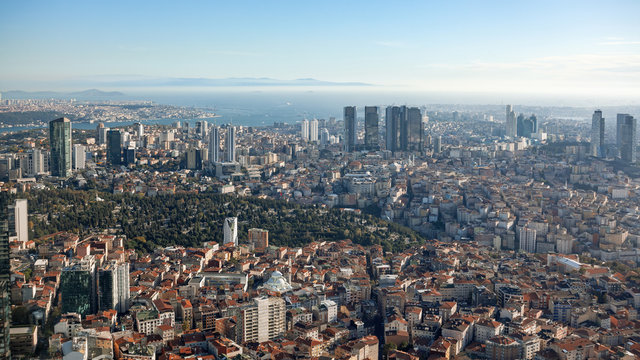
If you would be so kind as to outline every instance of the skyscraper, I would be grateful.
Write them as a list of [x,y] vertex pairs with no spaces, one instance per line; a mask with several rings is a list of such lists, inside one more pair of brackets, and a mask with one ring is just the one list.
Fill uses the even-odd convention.
[[522,137],[531,138],[533,134],[537,133],[538,131],[537,117],[534,114],[529,117],[525,117],[524,113],[517,116],[516,128],[518,137]]
[[63,313],[74,312],[84,315],[95,313],[97,307],[96,274],[96,270],[95,259],[93,255],[86,255],[80,260],[76,260],[69,266],[64,268],[61,274],[60,287],[60,300]]
[[507,105],[506,108],[506,118],[505,122],[506,132],[505,131],[506,136],[514,138],[517,136],[517,129],[516,116],[514,111],[513,110],[511,105]]
[[385,120],[386,126],[386,149],[390,151],[396,151],[400,150],[400,122],[401,108],[396,106],[390,106],[386,108]]
[[591,135],[590,152],[591,156],[597,157],[601,157],[605,156],[604,145],[605,120],[602,116],[602,112],[599,110],[595,110],[592,119]]
[[348,106],[344,108],[344,124],[345,128],[344,135],[344,152],[350,152],[355,151],[357,140],[357,127],[356,106]]
[[406,143],[403,144],[403,150],[408,151],[423,151],[424,139],[424,130],[422,122],[422,117],[420,109],[416,107],[406,108],[405,109],[404,125],[406,129],[404,133],[406,137]]
[[85,168],[86,160],[86,148],[84,145],[78,144],[74,144],[73,149],[72,159],[73,169],[83,169]]
[[312,142],[317,142],[318,140],[318,120],[314,118],[309,123],[309,141]]
[[630,163],[635,163],[636,159],[636,136],[637,120],[633,116],[626,114],[621,118],[619,113],[618,118],[618,130],[620,137],[620,154],[623,161]]
[[629,115],[627,114],[617,114],[616,123],[616,145],[619,156],[621,151],[622,145],[622,131],[625,117]]
[[7,206],[8,216],[8,225],[9,237],[15,237],[15,240],[23,243],[28,241],[28,199],[17,199],[14,204]]
[[71,142],[72,144],[71,133],[71,123],[69,119],[65,118],[60,118],[51,121],[49,124],[51,155],[50,159],[51,163],[50,170],[52,176],[64,177],[68,177],[71,175],[72,155]]
[[238,245],[237,224],[237,217],[229,217],[225,218],[223,228],[224,237],[223,244],[233,243],[236,247]]
[[107,133],[107,159],[110,164],[115,165],[120,165],[122,161],[122,138],[120,130],[109,130]]
[[[7,215],[6,211],[0,211],[0,360],[7,360],[11,359],[10,346],[9,347],[10,335],[10,322],[11,318],[10,305],[10,253]],[[9,204],[8,197],[4,192],[0,196],[0,209],[6,209]]]
[[196,124],[196,135],[201,138],[204,139],[208,131],[208,122],[204,120],[200,121],[197,121]]
[[374,106],[365,106],[365,148],[368,150],[375,150],[379,149],[379,122],[378,107]]
[[208,154],[209,162],[213,164],[218,162],[219,160],[220,142],[220,138],[219,127],[213,126],[210,131],[209,135]]
[[236,127],[229,125],[227,131],[225,142],[225,146],[226,162],[236,162]]
[[301,123],[301,127],[300,136],[303,140],[309,140],[309,122],[307,119],[303,119]]
[[320,142],[322,146],[327,146],[330,142],[330,134],[328,130],[329,129],[323,128],[320,133]]
[[105,310],[114,309],[121,313],[125,313],[129,307],[130,292],[129,285],[129,263],[112,261],[99,270],[97,274],[97,288],[98,310]]

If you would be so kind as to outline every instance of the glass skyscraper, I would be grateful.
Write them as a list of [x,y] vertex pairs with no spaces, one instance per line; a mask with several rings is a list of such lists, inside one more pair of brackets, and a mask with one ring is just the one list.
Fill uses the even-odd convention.
[[51,153],[50,162],[50,170],[52,176],[65,177],[71,176],[72,155],[71,142],[72,144],[71,133],[71,123],[69,119],[65,118],[60,118],[51,121],[49,124],[50,140]]

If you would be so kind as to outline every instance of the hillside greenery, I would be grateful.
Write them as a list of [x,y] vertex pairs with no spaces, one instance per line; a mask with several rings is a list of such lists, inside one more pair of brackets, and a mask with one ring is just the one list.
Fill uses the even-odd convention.
[[247,239],[247,230],[254,227],[268,230],[270,243],[274,245],[296,247],[317,240],[337,241],[347,239],[362,245],[380,244],[386,252],[398,252],[427,239],[409,228],[382,220],[373,216],[346,211],[316,207],[305,207],[283,201],[207,193],[196,193],[150,196],[123,194],[117,195],[95,191],[61,190],[29,192],[29,208],[34,239],[61,230],[85,235],[92,232],[110,228],[127,236],[127,247],[144,252],[151,251],[157,246],[181,245],[186,246],[199,246],[205,241],[223,242],[222,224],[225,217],[238,216],[238,231],[240,243]]

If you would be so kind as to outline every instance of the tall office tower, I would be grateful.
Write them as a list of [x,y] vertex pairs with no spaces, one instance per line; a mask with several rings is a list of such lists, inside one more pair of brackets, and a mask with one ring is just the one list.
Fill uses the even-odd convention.
[[[10,278],[11,274],[10,263],[10,252],[7,213],[4,211],[0,211],[0,360],[7,360],[11,359],[10,347],[9,343],[10,339],[10,322],[11,318],[10,289]],[[0,209],[6,209],[9,205],[9,200],[6,193],[0,193]]]
[[307,119],[303,119],[301,123],[300,137],[304,140],[309,140],[309,122]]
[[434,153],[440,153],[442,150],[442,136],[436,136],[434,142]]
[[379,150],[379,122],[378,107],[374,106],[365,106],[365,148],[368,150]]
[[605,120],[602,116],[602,112],[599,110],[595,110],[592,119],[591,135],[590,152],[591,156],[597,157],[601,157],[605,156],[604,145]]
[[355,106],[348,106],[344,108],[344,124],[345,128],[344,133],[344,152],[350,152],[355,151],[357,140],[357,115]]
[[220,136],[219,127],[213,126],[210,131],[209,134],[208,155],[209,161],[212,164],[219,162],[220,140]]
[[519,232],[520,250],[531,253],[535,253],[536,249],[536,238],[537,232],[535,229],[525,226],[521,228],[520,227]]
[[240,309],[241,313],[241,335],[239,340],[243,342],[265,342],[283,336],[286,328],[286,307],[285,302],[282,298],[276,297],[262,297],[254,299],[254,304],[244,306]]
[[236,127],[232,126],[228,126],[227,131],[225,142],[225,146],[226,162],[236,162]]
[[71,123],[69,119],[65,118],[60,118],[51,121],[49,124],[51,155],[50,159],[51,163],[50,167],[51,175],[59,177],[69,177],[71,174],[71,159],[72,153],[71,145],[72,141],[71,134]]
[[137,123],[135,124],[136,128],[137,135],[140,139],[141,138],[144,136],[144,125],[141,123]]
[[322,146],[327,146],[330,142],[330,134],[328,130],[329,129],[323,128],[320,132],[320,142]]
[[130,270],[128,262],[122,262],[117,264],[116,269],[117,293],[118,295],[115,309],[120,313],[125,313],[129,310],[130,298]]
[[423,151],[424,133],[424,128],[422,122],[422,117],[420,109],[416,107],[409,108],[405,108],[405,139],[406,143],[403,144],[403,150],[408,151]]
[[201,121],[197,121],[196,124],[196,133],[200,138],[204,138],[206,136],[208,129],[208,122],[203,120]]
[[527,118],[523,114],[519,114],[517,118],[517,136],[531,138],[533,134],[538,133],[537,124],[537,118],[534,114]]
[[121,313],[128,311],[130,298],[129,279],[129,263],[113,261],[98,270],[97,276],[97,288],[98,310],[105,310],[114,309]]
[[117,271],[115,263],[109,263],[97,271],[97,288],[98,310],[103,311],[116,308],[118,297]]
[[237,223],[237,217],[229,217],[225,218],[223,227],[224,239],[223,244],[233,243],[235,247],[238,246]]
[[96,276],[96,270],[95,259],[93,255],[86,255],[81,260],[77,260],[67,267],[64,268],[61,274],[60,287],[62,313],[75,312],[84,316],[95,313],[97,307]]
[[33,149],[28,152],[28,159],[27,174],[30,176],[34,176],[45,172],[44,167],[44,157],[42,151],[39,149]]
[[625,118],[629,114],[617,114],[616,123],[616,144],[618,155],[621,156],[622,140],[623,135],[622,134],[623,127]]
[[513,110],[511,105],[507,105],[506,108],[506,118],[505,122],[506,132],[505,131],[506,136],[514,138],[517,137],[517,130],[516,115],[514,111]]
[[12,204],[7,207],[8,215],[8,225],[9,237],[16,241],[24,243],[24,242],[28,241],[28,199],[17,199],[14,204]]
[[314,118],[309,123],[309,141],[313,142],[317,142],[318,140],[318,120]]
[[72,158],[73,169],[84,169],[86,164],[86,147],[83,145],[79,144],[75,144],[73,147],[73,151]]
[[268,237],[269,233],[268,230],[253,228],[248,230],[248,239],[249,243],[253,245],[255,249],[266,249],[268,246]]
[[401,115],[401,108],[396,106],[388,106],[386,109],[385,119],[386,127],[386,149],[390,151],[396,151],[400,150],[400,129],[401,123],[400,119]]
[[621,159],[626,162],[631,163],[635,163],[636,159],[636,135],[637,121],[632,115],[624,114],[621,125],[619,131],[621,136],[620,143],[620,151]]
[[120,130],[109,130],[107,133],[107,160],[110,164],[115,165],[120,165],[122,161],[122,136]]

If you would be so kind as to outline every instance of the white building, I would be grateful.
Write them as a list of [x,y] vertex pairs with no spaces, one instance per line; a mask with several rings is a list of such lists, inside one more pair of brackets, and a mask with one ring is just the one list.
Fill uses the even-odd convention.
[[309,141],[313,142],[317,142],[318,140],[318,120],[314,118],[309,123],[309,138],[308,136]]
[[116,270],[117,292],[117,299],[116,310],[120,313],[125,313],[129,310],[130,298],[130,277],[129,262],[124,262],[117,265]]
[[310,126],[309,122],[307,119],[303,119],[301,123],[301,130],[300,134],[301,138],[305,140],[309,140]]
[[9,205],[9,231],[12,238],[11,240],[15,240],[23,243],[28,241],[28,201],[25,199],[17,199],[14,205]]
[[527,227],[529,226],[524,226],[519,230],[520,250],[531,253],[535,253],[536,249],[536,237],[537,231],[534,229]]
[[86,148],[84,145],[78,144],[74,144],[73,148],[72,157],[72,161],[73,169],[84,169],[86,164]]
[[224,234],[224,240],[223,244],[233,243],[235,247],[238,245],[237,222],[237,217],[229,217],[224,220],[223,230]]
[[285,302],[282,298],[274,297],[262,297],[254,299],[254,304],[247,306],[242,309],[243,328],[243,341],[250,342],[265,342],[280,337],[284,334],[286,325],[286,307]]

